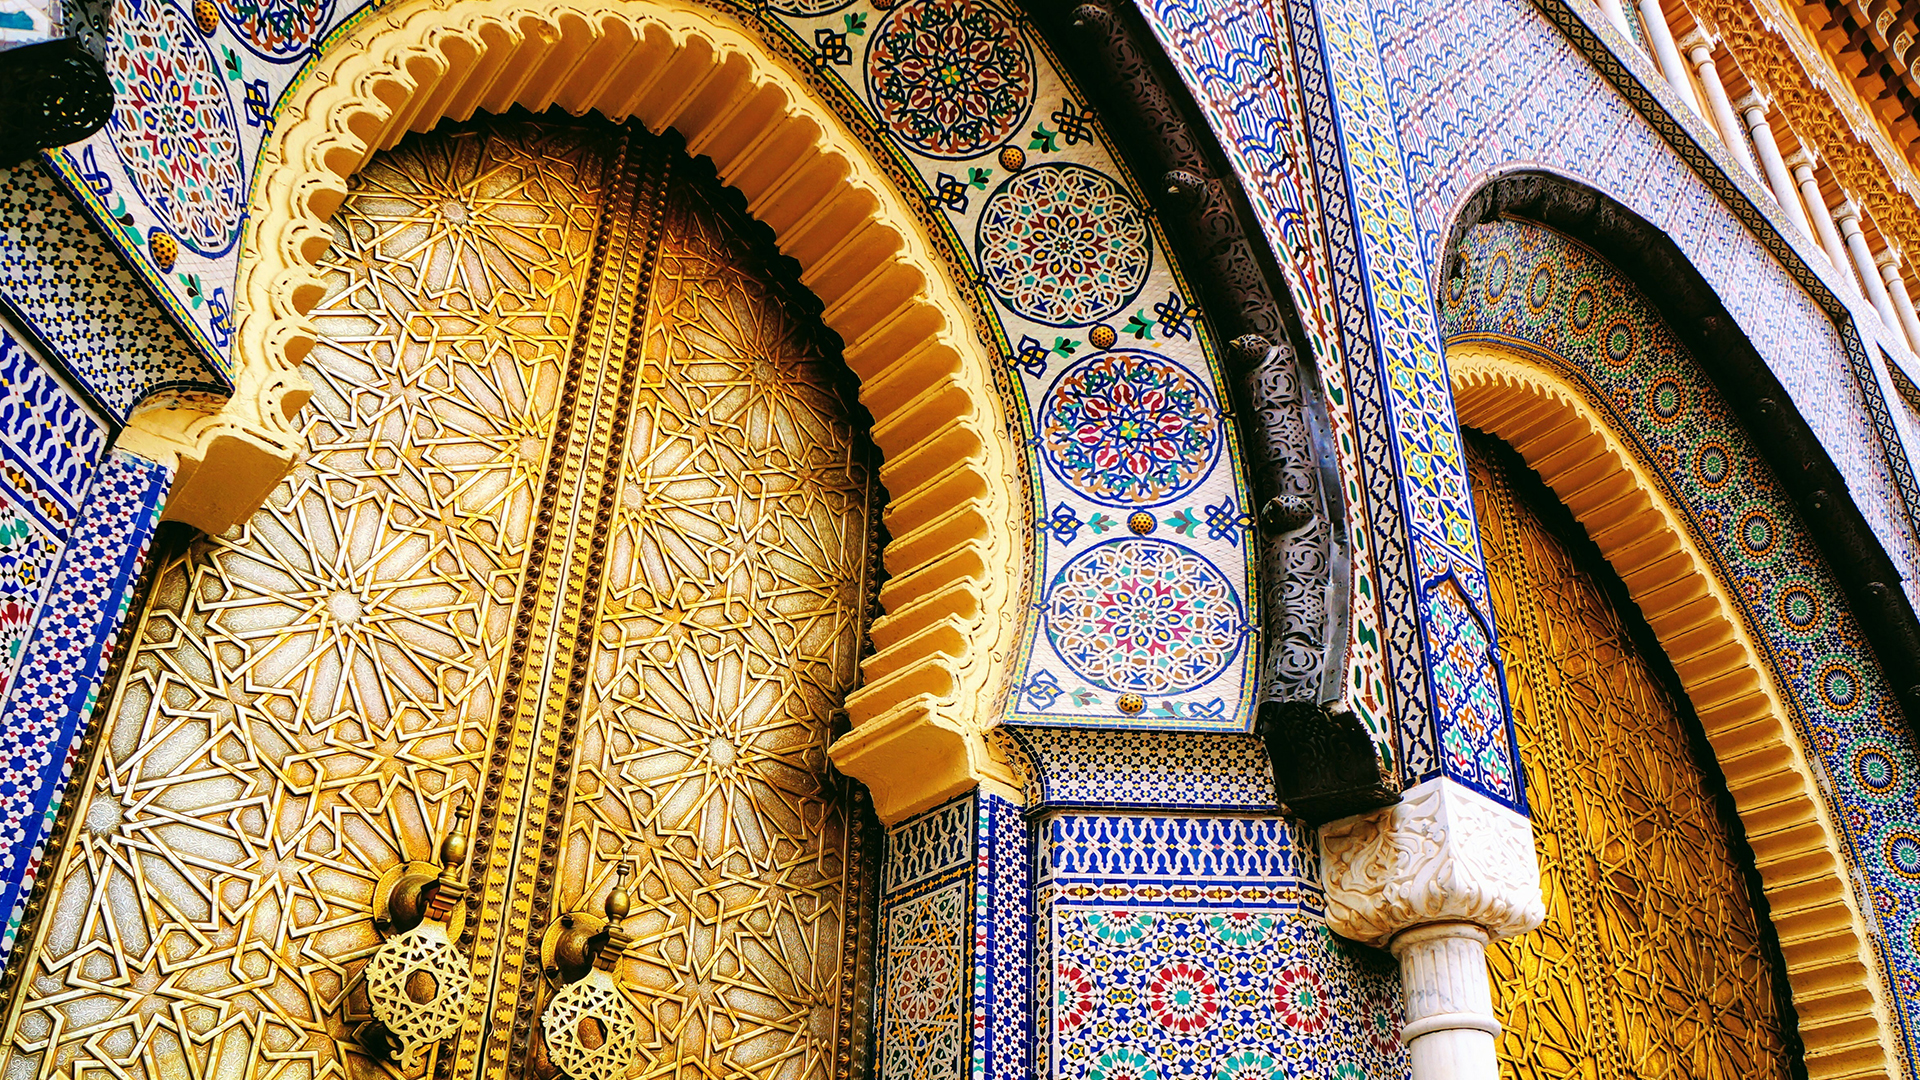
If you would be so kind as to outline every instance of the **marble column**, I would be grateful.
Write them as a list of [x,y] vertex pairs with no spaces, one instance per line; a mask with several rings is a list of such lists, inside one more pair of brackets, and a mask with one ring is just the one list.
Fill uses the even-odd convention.
[[1900,335],[1899,321],[1859,222],[1860,208],[1850,199],[1842,203],[1836,215],[1839,229],[1853,260],[1854,266],[1862,281],[1866,295],[1890,332]]
[[1880,271],[1893,308],[1897,316],[1898,327],[1910,348],[1920,354],[1920,318],[1917,318],[1911,297],[1899,270],[1900,254],[1890,246],[1875,261]]
[[1796,182],[1823,249],[1835,269],[1843,274],[1847,273],[1849,265],[1844,243],[1840,237],[1822,192],[1815,171],[1816,158],[1810,150],[1803,147],[1785,162]]
[[1400,804],[1324,825],[1320,834],[1329,926],[1342,936],[1389,949],[1400,961],[1407,1020],[1400,1036],[1409,1049],[1413,1080],[1498,1080],[1496,1039],[1501,1027],[1493,1013],[1485,953],[1488,943],[1536,928],[1545,917],[1532,829],[1528,818],[1443,776],[1408,788]]
[[1815,235],[1793,180],[1787,169],[1766,117],[1767,101],[1758,94],[1748,94],[1735,105],[1744,117],[1753,146],[1764,170],[1769,186],[1781,206],[1808,237]]
[[1725,144],[1757,179],[1760,175],[1759,168],[1749,147],[1746,132],[1735,113],[1716,68],[1712,53],[1715,40],[1697,28],[1677,44],[1693,65],[1708,103],[1712,119]]
[[1666,79],[1697,115],[1705,115],[1670,29],[1659,0],[1639,0],[1640,9],[1659,65]]

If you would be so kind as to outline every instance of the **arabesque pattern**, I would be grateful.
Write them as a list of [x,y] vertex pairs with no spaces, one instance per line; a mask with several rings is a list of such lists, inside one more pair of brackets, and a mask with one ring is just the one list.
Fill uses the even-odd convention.
[[1786,1077],[1788,1070],[1776,994],[1783,976],[1763,937],[1740,862],[1745,841],[1731,836],[1715,803],[1717,780],[1702,775],[1680,706],[1646,662],[1610,599],[1556,536],[1515,482],[1515,464],[1475,441],[1468,444],[1468,467],[1499,620],[1520,756],[1532,782],[1534,827],[1549,918],[1540,929],[1489,947],[1504,1064],[1516,1077],[1663,1076]]

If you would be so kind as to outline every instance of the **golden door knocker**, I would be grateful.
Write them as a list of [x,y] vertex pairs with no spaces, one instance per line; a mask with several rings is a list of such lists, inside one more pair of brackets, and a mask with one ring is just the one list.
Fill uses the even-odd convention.
[[540,1018],[549,1061],[571,1080],[615,1080],[623,1075],[641,1047],[642,1031],[633,1009],[616,986],[612,973],[632,939],[618,924],[631,912],[632,898],[625,885],[629,870],[623,862],[617,869],[617,881],[604,903],[604,917],[584,909],[567,913],[549,927],[543,939],[541,959],[547,977],[563,984],[548,1002]]
[[373,901],[375,926],[388,937],[371,958],[364,973],[373,1020],[359,1028],[358,1038],[370,1051],[396,1059],[404,1070],[415,1070],[427,1050],[457,1029],[467,1008],[473,982],[472,966],[453,944],[447,920],[467,893],[466,870],[468,843],[465,827],[469,809],[462,803],[440,849],[440,865],[413,860],[389,869],[375,886]]

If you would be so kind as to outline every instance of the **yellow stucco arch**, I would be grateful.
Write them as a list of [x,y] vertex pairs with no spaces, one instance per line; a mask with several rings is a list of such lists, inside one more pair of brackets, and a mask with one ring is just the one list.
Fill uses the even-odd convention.
[[801,280],[823,301],[823,321],[841,336],[884,459],[880,476],[889,493],[887,571],[862,684],[846,701],[853,726],[832,748],[838,767],[868,784],[879,815],[888,822],[940,803],[986,779],[1011,779],[988,755],[983,736],[1018,626],[1025,557],[1020,456],[992,376],[994,359],[926,227],[874,154],[787,63],[735,20],[682,0],[405,0],[371,15],[329,45],[285,101],[262,148],[237,280],[236,394],[216,413],[186,407],[151,410],[134,428],[133,447],[180,465],[167,516],[219,532],[252,511],[291,464],[303,439],[291,419],[308,397],[296,367],[315,342],[307,312],[324,293],[316,265],[332,241],[328,221],[347,195],[349,178],[375,153],[439,122],[518,106],[639,119],[654,131],[677,130],[693,155],[706,155],[802,269]]
[[1459,421],[1507,441],[1542,478],[1593,539],[1660,640],[1712,745],[1747,835],[1782,949],[1810,1077],[1896,1077],[1902,1075],[1899,1035],[1868,927],[1847,871],[1839,830],[1793,726],[1782,687],[1743,611],[1662,487],[1580,388],[1522,352],[1478,342],[1454,345],[1446,355]]

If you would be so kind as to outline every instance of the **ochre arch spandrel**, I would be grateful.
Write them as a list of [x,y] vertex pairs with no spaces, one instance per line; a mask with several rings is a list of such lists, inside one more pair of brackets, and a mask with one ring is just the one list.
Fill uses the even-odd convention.
[[693,155],[705,155],[802,268],[801,280],[824,304],[823,319],[845,342],[844,359],[860,381],[889,497],[885,584],[862,684],[846,701],[854,728],[832,748],[836,764],[868,785],[881,818],[895,821],[1006,772],[988,757],[983,739],[1017,623],[1025,560],[1018,461],[985,347],[969,330],[968,308],[909,204],[849,128],[808,90],[802,76],[722,15],[671,0],[560,0],[535,6],[491,0],[407,0],[379,12],[330,45],[284,102],[262,151],[239,269],[236,344],[241,387],[273,386],[255,420],[298,440],[284,417],[305,400],[296,367],[315,342],[307,312],[323,294],[316,264],[332,241],[328,220],[345,199],[349,178],[376,152],[446,119],[521,107],[638,118],[654,131],[677,130]]
[[1859,907],[1833,815],[1791,720],[1785,694],[1753,628],[1664,489],[1580,388],[1521,351],[1478,341],[1450,346],[1447,359],[1459,421],[1510,443],[1581,523],[1626,587],[1671,660],[1718,760],[1749,840],[1784,956],[1809,1073],[1813,1077],[1900,1077],[1899,1035],[1885,993],[1867,923]]

